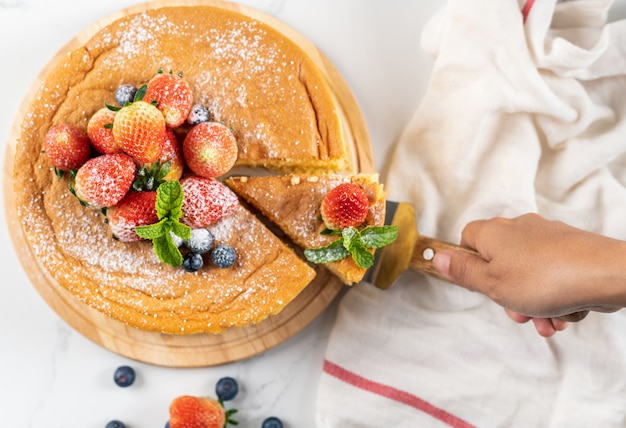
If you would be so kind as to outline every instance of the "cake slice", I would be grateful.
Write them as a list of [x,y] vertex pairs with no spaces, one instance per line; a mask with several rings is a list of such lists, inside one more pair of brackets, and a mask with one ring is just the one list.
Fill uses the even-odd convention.
[[[277,226],[296,244],[305,249],[324,247],[337,239],[337,236],[320,233],[326,228],[320,216],[320,206],[325,194],[342,183],[353,183],[363,188],[367,195],[370,207],[364,225],[369,226],[380,226],[384,225],[385,205],[383,186],[379,183],[377,174],[360,174],[347,176],[334,174],[322,175],[292,174],[279,176],[230,177],[225,183],[232,188],[235,193],[261,214]],[[351,285],[361,281],[367,269],[360,267],[350,256],[324,265],[346,284]]]

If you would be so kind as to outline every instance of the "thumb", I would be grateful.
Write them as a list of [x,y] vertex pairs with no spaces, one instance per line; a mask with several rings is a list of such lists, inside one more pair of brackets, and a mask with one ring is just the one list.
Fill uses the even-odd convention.
[[452,250],[444,250],[436,253],[433,259],[433,265],[438,271],[452,282],[474,291],[481,291],[479,286],[483,281],[488,264],[488,262],[476,255],[468,252]]

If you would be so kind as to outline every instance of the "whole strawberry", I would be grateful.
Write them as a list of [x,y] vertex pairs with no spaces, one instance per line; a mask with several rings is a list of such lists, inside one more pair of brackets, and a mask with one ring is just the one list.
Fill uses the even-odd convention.
[[195,176],[190,176],[183,178],[180,182],[184,196],[182,207],[182,215],[181,222],[192,228],[201,228],[206,227],[235,212],[239,205],[238,199],[232,190],[222,183],[214,179]]
[[156,191],[144,191],[138,192],[131,189],[118,204],[107,210],[107,218],[109,226],[114,237],[123,242],[132,242],[142,240],[135,232],[135,227],[152,224],[158,222],[157,212],[155,207],[157,196]]
[[84,204],[93,208],[98,208],[111,207],[117,204],[125,195],[131,186],[135,176],[135,164],[132,158],[125,154],[121,153],[115,153],[98,156],[89,160],[79,168],[74,179],[72,191],[79,199]]
[[139,163],[143,164],[153,162],[160,158],[166,134],[166,129],[165,120],[162,113],[152,104],[141,100],[137,100],[117,110],[113,124],[113,133],[116,144],[121,148],[123,152],[129,155]]
[[366,218],[369,210],[369,201],[366,193],[360,186],[350,183],[343,183],[329,191],[324,197],[321,204],[320,211],[323,222],[328,229],[334,230],[338,230],[362,225]]
[[187,135],[183,143],[183,154],[188,167],[197,175],[210,178],[218,177],[224,174],[230,170],[236,162],[238,154],[238,148],[236,139],[230,129],[221,123],[213,122],[202,122],[191,129]]
[[144,99],[148,102],[156,101],[156,106],[162,113],[168,127],[173,128],[177,127],[183,124],[187,118],[192,107],[193,101],[193,95],[190,86],[187,81],[183,79],[181,74],[170,74],[159,73],[148,82],[147,89]]
[[137,174],[137,178],[133,184],[133,188],[137,190],[155,190],[163,181],[179,180],[183,174],[184,166],[184,162],[180,146],[174,133],[170,128],[166,128],[166,138],[163,145],[163,149],[160,157],[156,162],[140,165]]
[[63,124],[51,128],[44,137],[44,149],[46,156],[49,161],[57,170],[64,171],[75,170],[82,166],[89,158],[91,153],[91,146],[87,134],[81,129],[75,125]]
[[99,153],[104,154],[119,152],[121,150],[114,137],[112,129],[115,116],[115,112],[105,107],[103,107],[94,114],[90,119],[87,126],[87,133],[92,145]]
[[170,416],[169,424],[171,428],[223,428],[226,423],[226,414],[223,406],[216,400],[206,397],[200,397],[184,395],[175,398],[171,403],[169,408]]

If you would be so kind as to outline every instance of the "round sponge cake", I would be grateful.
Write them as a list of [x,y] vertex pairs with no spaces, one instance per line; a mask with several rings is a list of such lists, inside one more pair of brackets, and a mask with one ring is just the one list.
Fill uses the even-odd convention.
[[44,76],[42,84],[25,112],[14,162],[15,202],[23,233],[39,270],[83,302],[113,318],[138,329],[173,334],[220,333],[226,328],[248,326],[282,310],[314,278],[315,272],[244,208],[211,227],[217,242],[229,243],[238,253],[237,265],[226,269],[208,268],[193,274],[162,264],[156,257],[149,242],[122,243],[112,239],[101,212],[85,208],[67,190],[67,179],[57,179],[42,150],[44,136],[51,127],[65,122],[86,129],[89,118],[106,103],[113,103],[115,90],[123,82],[141,86],[161,69],[180,73],[190,83],[197,103],[208,106],[212,119],[229,125],[239,142],[239,165],[260,166],[279,171],[306,170],[339,170],[346,167],[345,133],[332,91],[310,58],[295,44],[268,25],[228,9],[208,6],[164,7],[126,16],[104,27],[80,47],[63,56]]

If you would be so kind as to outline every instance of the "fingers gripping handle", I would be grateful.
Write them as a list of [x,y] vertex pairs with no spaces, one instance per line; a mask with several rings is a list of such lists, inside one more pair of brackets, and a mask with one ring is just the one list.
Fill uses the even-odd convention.
[[[449,282],[450,280],[439,272],[434,266],[432,261],[436,253],[443,250],[450,250],[461,251],[478,256],[480,255],[474,250],[454,244],[438,240],[420,235],[415,245],[410,264],[411,269],[416,271],[423,272],[438,278]],[[586,317],[589,311],[580,311],[574,313],[557,317],[557,319],[568,322],[578,322]]]

